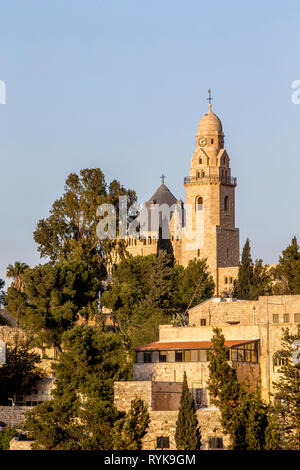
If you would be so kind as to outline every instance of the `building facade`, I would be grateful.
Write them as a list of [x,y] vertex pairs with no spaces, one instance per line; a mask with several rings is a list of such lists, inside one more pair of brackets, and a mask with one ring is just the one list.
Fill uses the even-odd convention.
[[219,410],[212,405],[207,388],[209,374],[207,352],[210,349],[214,326],[222,329],[229,352],[228,359],[236,369],[238,378],[249,390],[260,386],[262,399],[267,403],[271,403],[275,400],[273,383],[278,380],[281,363],[276,353],[281,349],[282,330],[287,327],[292,331],[296,331],[297,326],[300,322],[300,295],[261,297],[256,301],[249,301],[219,298],[213,298],[189,310],[189,326],[179,327],[163,324],[159,330],[159,341],[136,348],[132,382],[115,382],[115,406],[121,410],[128,411],[132,399],[141,397],[147,404],[150,412],[151,424],[144,441],[144,449],[156,449],[164,439],[171,450],[176,448],[174,437],[175,433],[183,375],[186,371],[189,388],[196,404],[198,421],[202,428],[202,449],[225,448],[229,445],[229,437],[223,434],[219,421]]
[[[164,247],[172,253],[178,263],[186,266],[191,259],[206,258],[208,266],[216,285],[216,293],[220,294],[225,290],[232,288],[234,279],[237,277],[239,260],[239,229],[235,227],[235,190],[237,183],[237,179],[231,176],[230,159],[224,145],[224,134],[221,121],[212,110],[210,102],[208,112],[203,115],[198,125],[195,150],[191,160],[189,175],[184,178],[186,197],[185,205],[172,194],[163,181],[161,185],[145,205],[147,212],[146,218],[148,222],[146,230],[141,230],[139,238],[129,236],[127,240],[127,251],[133,255],[145,255],[155,253],[160,247]],[[154,215],[158,213],[157,223],[153,223]]]

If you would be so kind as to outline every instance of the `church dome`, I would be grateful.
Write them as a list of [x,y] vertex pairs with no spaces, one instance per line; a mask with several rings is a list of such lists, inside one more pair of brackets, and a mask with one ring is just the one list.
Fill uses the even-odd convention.
[[214,131],[220,133],[222,133],[222,124],[218,116],[211,111],[211,104],[209,104],[209,109],[207,113],[203,115],[199,122],[198,126],[198,130],[199,134],[205,134],[209,132]]

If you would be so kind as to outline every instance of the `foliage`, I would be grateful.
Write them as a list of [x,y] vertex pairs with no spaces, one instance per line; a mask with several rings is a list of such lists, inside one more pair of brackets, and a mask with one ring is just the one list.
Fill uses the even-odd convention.
[[3,303],[4,301],[3,295],[4,293],[3,290],[4,285],[5,287],[5,282],[1,279],[0,280],[0,308]]
[[3,364],[0,368],[0,405],[7,405],[11,404],[8,400],[8,398],[13,398],[17,393],[22,394],[25,390],[34,386],[41,375],[40,371],[37,369],[36,364],[40,362],[40,356],[32,351],[32,338],[21,338],[17,333],[13,339],[14,345],[6,344],[6,364]]
[[64,333],[62,340],[63,351],[54,365],[54,371],[56,375],[55,387],[52,393],[53,398],[49,401],[36,406],[28,415],[25,425],[27,430],[35,440],[34,449],[59,450],[78,449],[109,450],[111,446],[111,431],[114,421],[120,418],[120,414],[113,406],[113,381],[126,379],[128,372],[125,355],[118,334],[103,332],[99,327],[81,326],[76,325],[72,330]]
[[236,450],[275,450],[280,448],[280,440],[277,425],[272,416],[270,410],[262,401],[259,394],[259,390],[254,391],[246,391],[243,385],[238,380],[236,370],[228,363],[228,349],[225,345],[225,339],[220,329],[215,328],[212,340],[213,345],[209,355],[209,382],[208,389],[212,398],[212,402],[220,409],[221,417],[221,424],[225,433],[230,435],[231,441],[231,449]]
[[114,450],[142,450],[142,439],[145,435],[150,422],[150,418],[147,407],[141,399],[135,398],[131,403],[131,407],[126,416],[115,423],[114,436]]
[[25,290],[21,292],[13,287],[8,288],[8,292],[5,298],[7,309],[12,315],[18,318],[35,333],[39,340],[39,345],[53,345],[60,350],[61,336],[64,331],[73,327],[80,315],[85,315],[90,305],[98,302],[99,281],[85,262],[76,260],[68,263],[59,263],[54,266],[50,263],[26,270],[23,280]]
[[6,276],[9,278],[13,278],[13,280],[11,284],[11,286],[18,290],[22,292],[24,288],[24,284],[23,279],[24,274],[29,267],[26,263],[18,262],[18,261],[13,265],[10,264],[7,268],[7,271]]
[[275,398],[280,401],[280,405],[275,406],[274,411],[276,416],[279,421],[282,433],[284,448],[292,450],[300,450],[300,366],[295,364],[291,358],[296,349],[293,346],[293,342],[300,339],[300,325],[298,325],[297,332],[293,335],[288,328],[284,329],[282,339],[282,349],[277,354],[282,363],[279,370],[280,376],[278,381],[274,384],[275,394]]
[[201,436],[197,418],[195,405],[190,392],[188,388],[187,379],[186,373],[184,371],[184,378],[182,387],[182,391],[180,400],[180,404],[176,426],[175,439],[177,450],[200,450],[201,444]]
[[100,204],[112,204],[115,208],[118,220],[119,210],[118,204],[120,196],[127,196],[127,205],[132,205],[136,200],[136,195],[134,191],[125,189],[118,181],[114,180],[107,186],[103,173],[99,168],[81,170],[79,175],[71,172],[66,181],[63,195],[53,203],[49,217],[38,222],[34,235],[41,257],[49,257],[52,262],[80,260],[88,264],[101,280],[105,277],[106,269],[105,265],[114,248],[123,253],[125,245],[114,240],[98,240],[96,230],[99,219],[96,212]]
[[13,427],[7,427],[0,432],[0,450],[4,451],[5,450],[9,450],[10,448],[10,442],[17,434],[17,432],[15,428]]
[[[214,292],[214,282],[212,277],[208,270],[207,264],[205,259],[190,260],[186,268],[178,265],[174,267],[176,277],[174,299],[175,304],[178,310],[184,312],[187,308],[191,308],[212,297]],[[177,277],[176,275],[177,270]]]
[[102,304],[111,310],[129,349],[136,346],[154,341],[158,338],[158,325],[164,323],[170,323],[176,314],[185,312],[186,308],[209,298],[213,293],[214,286],[212,278],[208,273],[205,260],[191,261],[186,269],[177,265],[173,266],[171,257],[162,249],[157,255],[128,257],[113,268],[112,281],[102,296]]
[[274,290],[274,294],[289,295],[296,295],[300,294],[300,252],[298,243],[296,237],[293,237],[290,245],[286,249],[282,251],[282,255],[279,259],[279,263],[274,270],[274,275],[277,282],[276,282]]
[[270,273],[267,266],[263,265],[263,262],[260,258],[253,263],[251,256],[250,242],[247,237],[242,253],[242,256],[238,274],[238,278],[235,287],[235,293],[239,299],[252,300],[257,300],[259,296],[270,294],[272,290]]

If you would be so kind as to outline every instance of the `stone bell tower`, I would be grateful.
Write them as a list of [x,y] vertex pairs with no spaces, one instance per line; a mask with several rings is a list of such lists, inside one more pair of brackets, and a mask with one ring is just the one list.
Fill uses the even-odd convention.
[[182,264],[187,264],[190,259],[197,258],[207,258],[207,262],[216,284],[216,291],[220,294],[224,288],[229,289],[237,275],[239,260],[239,230],[235,226],[235,188],[237,184],[237,180],[231,176],[230,159],[224,147],[224,135],[220,119],[212,112],[211,97],[209,89],[209,111],[203,115],[198,125],[198,131],[196,135],[196,147],[191,162],[190,175],[184,178],[184,184],[186,191],[186,224],[183,239]]

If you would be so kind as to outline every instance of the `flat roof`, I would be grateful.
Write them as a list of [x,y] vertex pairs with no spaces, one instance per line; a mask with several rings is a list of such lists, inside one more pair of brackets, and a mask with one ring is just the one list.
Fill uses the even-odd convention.
[[[136,351],[143,351],[164,350],[178,350],[201,349],[209,349],[213,346],[211,341],[177,341],[175,342],[155,342],[139,347],[133,349]],[[230,348],[235,346],[239,346],[249,344],[259,340],[257,339],[253,339],[251,340],[226,340],[224,345]]]

